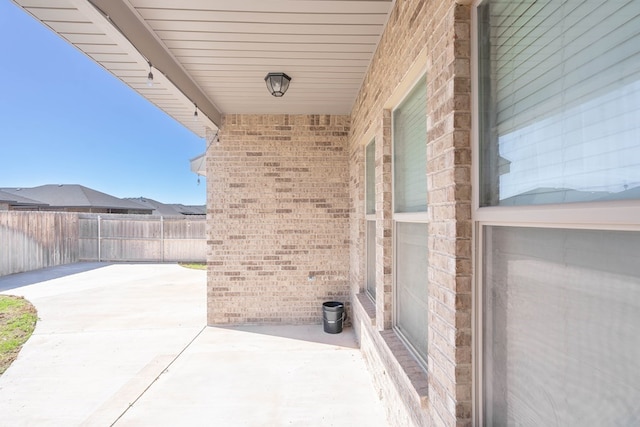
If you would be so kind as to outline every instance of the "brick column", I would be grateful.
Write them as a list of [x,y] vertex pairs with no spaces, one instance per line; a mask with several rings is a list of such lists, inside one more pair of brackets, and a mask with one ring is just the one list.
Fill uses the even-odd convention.
[[472,380],[471,357],[471,287],[472,265],[471,172],[470,132],[471,126],[470,97],[470,42],[469,37],[470,7],[453,3],[448,13],[445,37],[440,38],[438,50],[444,53],[434,59],[428,85],[428,177],[430,222],[429,227],[429,349],[428,353],[429,383],[429,400],[432,406],[431,416],[435,425],[469,425],[471,421],[471,398]]

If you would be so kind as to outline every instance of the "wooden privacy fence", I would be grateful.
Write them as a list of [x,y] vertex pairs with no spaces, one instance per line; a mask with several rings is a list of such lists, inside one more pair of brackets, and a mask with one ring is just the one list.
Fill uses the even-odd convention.
[[79,214],[79,245],[80,261],[151,261],[158,262],[179,261],[206,262],[206,245],[205,232],[206,222],[204,218],[195,219],[180,217],[156,217],[137,215],[111,215]]
[[77,213],[0,211],[0,276],[52,266],[82,261],[105,261],[109,262],[128,261],[167,262],[206,262],[206,219],[197,217],[161,217],[142,215],[121,215]]
[[0,211],[0,276],[52,266],[77,262],[79,258],[78,247],[78,218],[76,214],[49,212],[26,212]]

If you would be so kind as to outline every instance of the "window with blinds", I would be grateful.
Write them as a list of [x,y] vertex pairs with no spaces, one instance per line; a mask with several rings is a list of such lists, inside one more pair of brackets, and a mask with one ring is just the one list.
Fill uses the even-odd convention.
[[394,211],[394,329],[424,367],[427,361],[428,291],[428,227],[427,204],[427,128],[426,123],[427,113],[426,78],[422,78],[401,104],[393,111],[393,162],[394,178],[393,189]]
[[375,300],[376,292],[375,278],[376,274],[376,239],[375,196],[375,141],[371,141],[366,147],[365,152],[365,174],[366,232],[366,292],[371,298]]
[[609,1],[593,0],[489,0],[478,7],[480,137],[481,143],[481,206],[543,204],[640,198],[640,53],[640,0]]
[[366,292],[374,301],[376,297],[376,220],[367,220],[366,223]]
[[366,214],[368,215],[375,214],[375,141],[371,141],[366,147],[365,152],[365,182],[366,192],[365,196],[366,202]]
[[394,209],[396,213],[405,212],[422,212],[427,210],[426,145],[426,80],[422,79],[399,107],[394,110],[393,117],[394,173]]
[[428,337],[427,329],[428,325],[428,261],[427,240],[428,224],[422,223],[398,222],[396,226],[396,326],[402,336],[410,345],[422,362],[426,366]]
[[638,328],[640,321],[640,265],[637,261],[640,232],[627,231],[555,229],[484,226],[484,249],[485,253],[482,327],[483,331],[483,425],[492,426],[524,425],[539,426],[618,425],[625,426],[638,425],[640,418],[640,380]]

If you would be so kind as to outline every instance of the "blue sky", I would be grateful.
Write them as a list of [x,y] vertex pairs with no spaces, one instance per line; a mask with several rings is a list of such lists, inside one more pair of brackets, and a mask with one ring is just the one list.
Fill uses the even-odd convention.
[[166,203],[205,204],[206,197],[204,177],[198,186],[196,175],[189,170],[189,160],[205,151],[205,142],[163,112],[8,0],[0,0],[0,187],[31,187],[46,184],[80,184],[119,197],[147,197]]

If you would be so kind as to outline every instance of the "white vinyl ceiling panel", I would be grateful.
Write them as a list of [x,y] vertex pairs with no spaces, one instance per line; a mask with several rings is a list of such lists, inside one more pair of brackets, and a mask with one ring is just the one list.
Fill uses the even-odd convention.
[[312,13],[316,14],[329,13],[354,14],[363,13],[387,14],[391,5],[391,0],[266,0],[139,0],[135,0],[131,2],[138,9],[146,8],[178,10],[213,11],[233,11],[253,13],[257,12],[276,13]]
[[[391,4],[391,1],[342,1],[320,0],[316,1],[194,0],[175,2],[160,0],[129,0],[131,5],[155,35],[198,85],[223,113],[316,113],[349,114],[384,27]],[[275,99],[265,90],[264,77],[269,72],[284,72],[293,78],[289,90],[283,98]]]
[[310,43],[315,44],[319,43],[334,44],[371,44],[374,51],[379,38],[375,35],[351,35],[347,36],[338,34],[303,34],[293,37],[289,34],[262,34],[258,35],[250,33],[218,33],[204,32],[198,33],[162,31],[157,31],[156,34],[164,41],[168,42],[172,40],[181,41],[211,41],[234,42],[275,43]]
[[[253,113],[264,114],[349,114],[387,21],[394,0],[111,0],[13,0],[34,16],[142,95],[200,136],[204,136],[204,126],[193,121],[194,103],[189,96],[199,98],[214,108],[213,114]],[[284,72],[293,78],[285,97],[276,98],[268,94],[263,78],[270,72]],[[162,51],[164,69],[153,69],[155,78],[153,87],[146,86],[146,78],[149,71],[147,51],[156,56]],[[92,4],[99,4],[104,10],[100,10]]]
[[[217,22],[234,22],[288,24],[299,24],[303,22],[316,25],[321,24],[370,25],[375,24],[384,25],[386,20],[386,7],[379,13],[344,13],[344,10],[338,10],[331,13],[293,13],[289,10],[285,10],[265,12],[240,11],[228,4],[219,4],[214,7],[214,1],[206,4],[206,8],[216,7],[216,10],[176,10],[175,5],[171,8],[162,8],[155,3],[151,6],[156,8],[141,7],[136,10],[148,21],[184,21]],[[222,10],[225,6],[230,10]],[[239,16],[244,21],[238,21]]]

